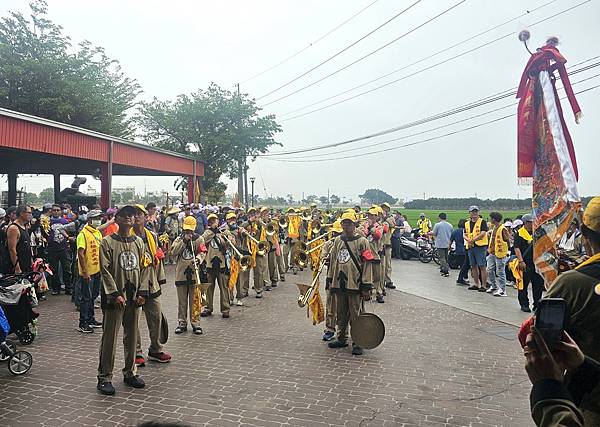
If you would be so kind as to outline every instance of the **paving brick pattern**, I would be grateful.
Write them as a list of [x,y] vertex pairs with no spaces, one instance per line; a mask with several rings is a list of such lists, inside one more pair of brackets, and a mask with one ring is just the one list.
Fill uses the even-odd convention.
[[[261,300],[249,298],[246,306],[233,308],[230,320],[216,316],[202,320],[205,336],[172,335],[176,322],[176,293],[172,284],[164,288],[163,304],[170,323],[171,335],[166,349],[174,356],[170,364],[148,363],[138,371],[147,384],[145,389],[133,390],[123,385],[119,371],[115,372],[116,396],[100,396],[95,389],[99,333],[85,335],[76,331],[77,314],[65,296],[51,297],[40,305],[40,334],[28,349],[34,356],[34,366],[26,376],[14,377],[0,364],[0,426],[7,426],[83,426],[135,425],[142,421],[157,419],[191,425],[230,426],[477,426],[533,426],[528,410],[529,383],[524,373],[522,357],[517,343],[486,331],[504,325],[495,321],[398,291],[390,291],[386,304],[373,306],[386,323],[387,335],[382,345],[360,357],[352,356],[348,349],[331,350],[321,341],[322,325],[313,327],[296,302],[298,292],[293,279],[308,281],[307,272],[297,276],[288,275],[288,281]],[[143,317],[141,321],[144,348],[149,343]],[[116,369],[123,368],[122,352],[117,352]],[[173,268],[168,266],[168,274],[173,284]]]

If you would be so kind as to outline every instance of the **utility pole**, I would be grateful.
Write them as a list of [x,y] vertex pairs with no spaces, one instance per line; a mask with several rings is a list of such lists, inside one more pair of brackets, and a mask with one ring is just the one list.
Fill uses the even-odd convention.
[[330,191],[328,187],[327,192],[327,207],[331,206],[330,205]]
[[255,177],[250,177],[252,191],[251,189],[251,195],[252,199],[251,202],[251,206],[254,207],[254,189]]
[[[240,151],[240,157],[238,160],[238,187],[237,185],[238,201],[240,206],[245,205],[245,209],[248,210],[247,190],[246,167],[246,157],[245,150],[242,150],[241,146],[237,147]],[[238,83],[236,84],[237,90],[237,96],[241,106],[241,101],[240,84]],[[241,141],[237,142],[241,145]]]

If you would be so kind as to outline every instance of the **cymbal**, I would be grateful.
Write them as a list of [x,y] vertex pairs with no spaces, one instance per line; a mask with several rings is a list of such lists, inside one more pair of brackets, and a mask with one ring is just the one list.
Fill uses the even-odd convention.
[[351,326],[351,330],[352,342],[366,349],[373,349],[380,345],[385,336],[385,326],[382,320],[376,315],[372,313],[361,313]]

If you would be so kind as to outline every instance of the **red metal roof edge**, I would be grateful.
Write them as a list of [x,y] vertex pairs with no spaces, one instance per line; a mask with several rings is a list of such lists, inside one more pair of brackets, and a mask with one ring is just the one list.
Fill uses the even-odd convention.
[[39,124],[89,136],[130,146],[167,155],[178,157],[204,164],[204,162],[193,157],[179,153],[142,144],[132,141],[83,128],[27,114],[3,108],[0,108],[0,115]]

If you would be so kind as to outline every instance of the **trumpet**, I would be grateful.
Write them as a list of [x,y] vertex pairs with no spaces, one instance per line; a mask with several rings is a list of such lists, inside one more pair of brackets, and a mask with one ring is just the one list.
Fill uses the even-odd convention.
[[248,255],[242,255],[242,254],[229,239],[225,238],[225,242],[229,245],[234,252],[240,264],[240,269],[243,271],[247,271],[252,265],[252,257]]
[[274,223],[273,222],[269,222],[266,226],[266,235],[270,237],[276,234],[278,230],[276,228]]
[[257,244],[257,254],[260,256],[264,256],[268,253],[269,243],[266,241],[259,241],[255,238],[244,228],[240,228],[240,230],[248,236],[253,242]]
[[313,226],[312,231],[313,234],[319,234],[323,228],[325,228],[333,226],[333,223],[323,224],[318,223],[316,226]]
[[300,251],[304,251],[304,252],[308,251],[308,246],[313,243],[327,236],[328,233],[326,232],[314,238],[307,242],[303,242],[299,241],[296,244],[297,249]]
[[307,209],[303,211],[301,216],[302,220],[306,221],[310,221],[312,218],[312,212],[309,210]]
[[301,293],[297,300],[298,304],[301,308],[305,307],[310,300],[315,291],[319,285],[319,277],[325,264],[326,259],[322,259],[320,263],[317,271],[314,278],[309,287],[306,287],[306,285],[298,285]]
[[278,221],[278,223],[279,227],[283,229],[287,229],[288,227],[288,223],[287,219],[283,216],[281,216]]
[[326,242],[324,242],[309,250],[298,250],[294,256],[293,262],[297,265],[302,268],[306,268],[308,265],[309,255],[313,252],[323,247],[325,243]]

